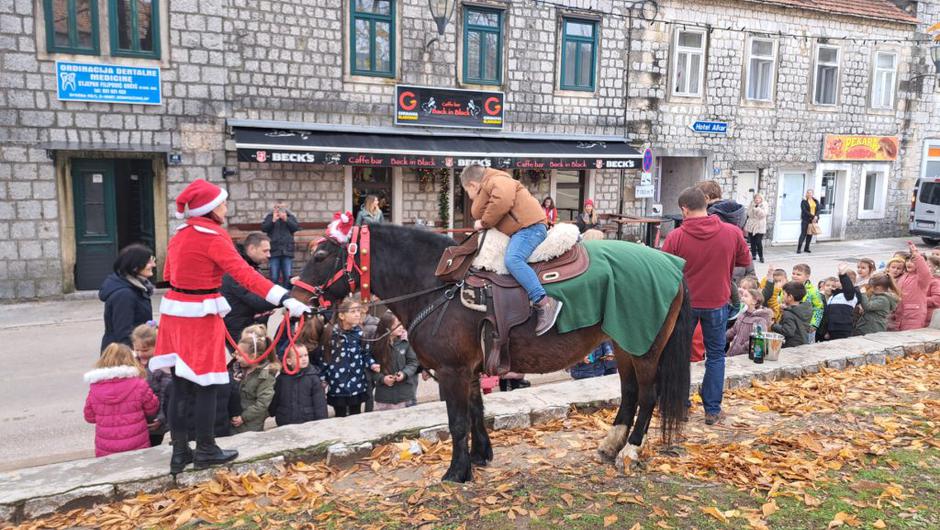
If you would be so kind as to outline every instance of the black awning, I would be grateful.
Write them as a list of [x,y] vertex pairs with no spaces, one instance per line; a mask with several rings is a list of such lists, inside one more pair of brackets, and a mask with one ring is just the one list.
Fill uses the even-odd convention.
[[569,138],[478,135],[463,135],[449,132],[417,133],[387,129],[357,132],[336,128],[326,130],[235,126],[233,131],[239,160],[245,162],[272,163],[293,163],[382,167],[429,168],[460,168],[475,162],[492,167],[511,169],[633,169],[639,167],[642,155],[622,139],[581,137],[573,136]]

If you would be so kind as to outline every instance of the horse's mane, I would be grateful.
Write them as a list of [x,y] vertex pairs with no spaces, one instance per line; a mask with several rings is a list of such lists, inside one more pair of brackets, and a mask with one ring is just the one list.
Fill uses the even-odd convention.
[[452,238],[427,229],[383,223],[368,226],[372,233],[384,240],[394,241],[398,247],[416,251],[428,251],[433,250],[443,252],[443,249],[458,244]]

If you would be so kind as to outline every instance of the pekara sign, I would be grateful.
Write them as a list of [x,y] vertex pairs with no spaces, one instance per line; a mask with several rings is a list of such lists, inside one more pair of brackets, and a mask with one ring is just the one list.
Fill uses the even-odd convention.
[[481,91],[397,85],[395,95],[395,125],[499,129],[503,128],[504,102],[504,94],[500,92]]
[[822,161],[893,161],[897,160],[899,149],[898,137],[892,136],[830,135],[824,135]]
[[57,87],[57,98],[61,101],[78,101],[151,105],[162,105],[160,68],[57,61],[55,65],[55,71]]

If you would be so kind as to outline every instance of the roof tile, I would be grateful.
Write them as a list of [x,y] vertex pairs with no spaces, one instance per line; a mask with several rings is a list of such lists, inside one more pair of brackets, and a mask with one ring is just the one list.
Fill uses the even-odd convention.
[[917,23],[918,21],[916,17],[904,11],[888,0],[750,0],[759,3],[843,15],[908,23]]

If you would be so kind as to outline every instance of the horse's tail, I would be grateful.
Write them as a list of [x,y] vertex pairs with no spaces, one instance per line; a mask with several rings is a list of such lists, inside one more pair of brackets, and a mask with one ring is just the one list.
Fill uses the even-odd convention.
[[687,285],[684,280],[681,285],[683,300],[672,333],[661,354],[657,375],[657,387],[661,420],[662,436],[665,443],[671,443],[674,435],[680,431],[683,422],[688,413],[688,403],[690,391],[690,360],[693,330],[693,318]]

